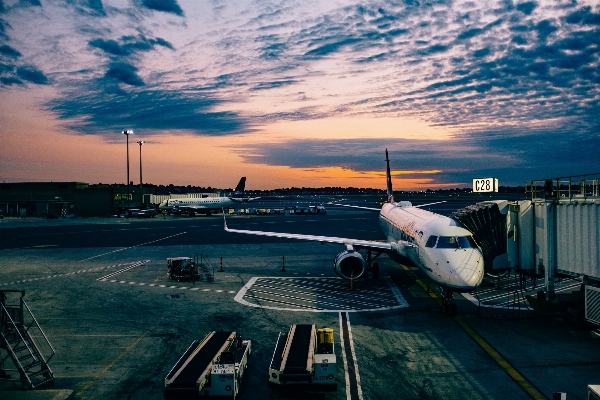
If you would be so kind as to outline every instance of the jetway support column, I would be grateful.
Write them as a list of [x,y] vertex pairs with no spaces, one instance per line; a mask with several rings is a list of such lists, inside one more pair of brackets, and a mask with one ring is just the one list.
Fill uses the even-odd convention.
[[554,283],[554,278],[556,267],[556,247],[557,243],[556,238],[556,204],[552,199],[535,203],[535,241],[537,245],[536,254],[538,268],[543,268],[544,272],[546,299],[551,300],[556,297]]

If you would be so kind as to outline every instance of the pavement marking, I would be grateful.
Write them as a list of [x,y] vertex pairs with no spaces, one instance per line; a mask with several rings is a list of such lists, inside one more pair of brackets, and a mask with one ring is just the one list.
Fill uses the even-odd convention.
[[77,261],[81,262],[89,260],[113,253],[130,249],[146,245],[178,236],[186,233],[187,232],[182,232],[180,233],[179,233],[162,238],[151,241],[136,245],[128,247],[118,249],[108,252],[94,256],[84,259]]
[[297,277],[292,278],[270,277],[252,277],[237,293],[234,300],[242,304],[252,307],[285,311],[332,312],[345,312],[380,311],[402,308],[409,306],[391,279],[385,279],[385,283],[368,283],[353,291],[350,291],[348,282],[340,278],[332,277]]
[[[468,300],[480,307],[503,309],[521,308],[531,310],[523,293],[524,292],[512,278],[511,281],[500,281],[503,287],[499,289],[496,286],[484,288],[481,286],[473,292],[461,294]],[[577,288],[581,285],[581,281],[574,279],[568,278],[555,283],[555,292],[559,293]],[[544,283],[542,279],[540,282],[527,291],[535,294],[536,289],[544,288]],[[497,281],[494,277],[493,281]]]
[[[494,360],[525,392],[535,400],[546,400],[547,398],[540,392],[522,375],[497,351],[470,326],[459,316],[453,316],[452,319]],[[424,290],[428,293],[431,298],[436,299],[439,297],[433,292],[419,279],[416,276],[409,268],[401,264],[402,268],[408,272]]]
[[496,350],[476,332],[459,316],[454,316],[453,319],[483,350],[491,356],[512,379],[529,395],[536,400],[545,400],[548,398],[540,392],[522,375]]
[[235,294],[236,291],[217,289],[213,289],[196,287],[169,285],[150,283],[132,281],[128,281],[112,279],[106,279],[101,282],[115,283],[133,285],[164,288],[167,289],[173,289],[193,291],[207,292],[222,293]]
[[360,378],[356,356],[352,338],[348,312],[339,312],[340,330],[340,338],[344,367],[346,387],[346,398],[349,400],[363,400],[362,391],[360,383]]
[[113,366],[130,351],[154,329],[164,318],[163,316],[150,328],[143,334],[132,344],[128,347],[114,360],[107,366],[98,374],[91,379],[79,392],[75,394],[75,397],[81,396],[92,384],[102,376]]
[[9,285],[30,282],[47,279],[51,279],[59,277],[68,276],[88,272],[94,272],[104,270],[110,268],[114,268],[125,265],[130,265],[130,263],[126,263],[122,264],[118,264],[110,266],[93,268],[85,270],[81,270],[62,274],[58,274],[42,277],[16,281],[5,283],[0,284],[0,286],[4,286]]
[[406,266],[402,264],[399,265],[415,280],[415,281],[431,298],[436,299],[439,297],[431,290],[430,286],[427,285],[420,279]]
[[144,264],[150,262],[150,260],[140,260],[142,261],[137,261],[122,269],[114,272],[105,276],[101,277],[96,280],[100,281],[104,281],[123,272],[125,272],[132,269]]

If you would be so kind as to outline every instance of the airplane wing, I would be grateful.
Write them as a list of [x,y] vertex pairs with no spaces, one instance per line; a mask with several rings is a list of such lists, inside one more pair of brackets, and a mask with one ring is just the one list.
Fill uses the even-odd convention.
[[384,250],[392,250],[391,244],[387,242],[373,241],[346,238],[322,236],[299,234],[259,231],[232,229],[228,227],[224,217],[224,227],[225,231],[229,232],[253,235],[262,236],[266,236],[293,239],[342,244],[359,248]]
[[[336,203],[330,202],[332,203],[327,203],[334,206],[336,206],[345,207],[358,209],[374,211],[381,211],[381,208],[377,208],[360,206],[356,206],[343,204]],[[429,203],[418,205],[412,207],[418,208],[436,204],[444,203],[447,201],[441,201],[437,202]]]
[[345,204],[327,203],[334,206],[336,206],[345,207],[359,209],[367,210],[372,211],[381,211],[381,208],[376,208],[360,206],[347,205]]
[[417,205],[418,206],[414,206],[412,207],[418,208],[422,207],[436,204],[444,203],[447,201],[439,201],[437,202],[429,203]]

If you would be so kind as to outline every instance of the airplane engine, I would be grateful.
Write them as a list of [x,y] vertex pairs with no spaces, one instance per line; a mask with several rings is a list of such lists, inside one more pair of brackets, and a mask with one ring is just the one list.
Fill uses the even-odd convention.
[[337,255],[335,258],[334,265],[335,271],[338,276],[345,279],[358,279],[366,272],[366,262],[362,255],[358,252],[353,250],[345,250]]

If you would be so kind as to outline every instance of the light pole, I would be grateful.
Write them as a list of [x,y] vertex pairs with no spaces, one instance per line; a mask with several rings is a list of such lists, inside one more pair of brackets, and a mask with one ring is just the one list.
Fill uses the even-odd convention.
[[127,146],[127,193],[128,207],[128,211],[130,207],[129,192],[129,187],[130,183],[129,176],[129,160],[128,141],[129,135],[133,134],[133,130],[126,130],[122,132],[127,138],[126,144]]
[[142,189],[143,180],[142,179],[142,146],[145,142],[142,140],[136,142],[139,144],[140,152],[140,189]]

